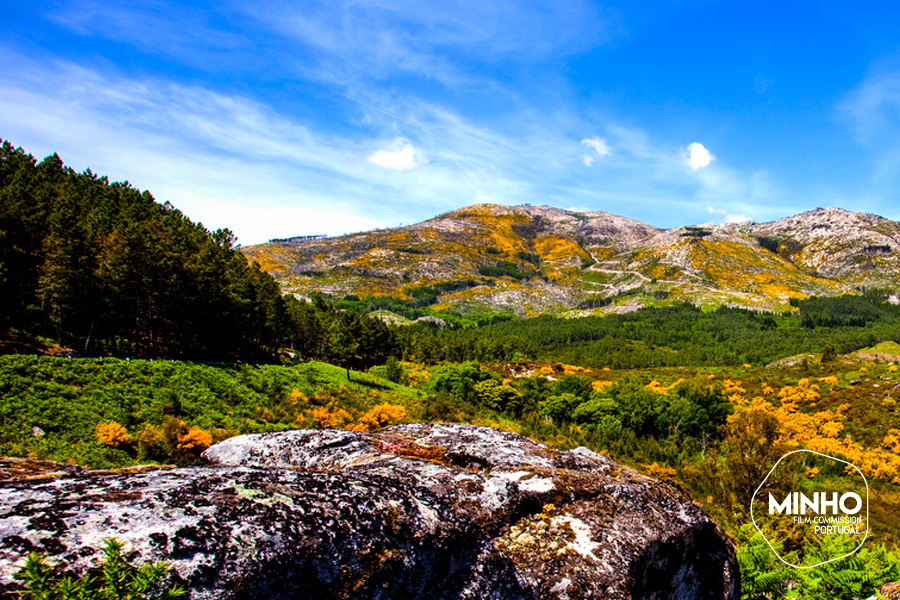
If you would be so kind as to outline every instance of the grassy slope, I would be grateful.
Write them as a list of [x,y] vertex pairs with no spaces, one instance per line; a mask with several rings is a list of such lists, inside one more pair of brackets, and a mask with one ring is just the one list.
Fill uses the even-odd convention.
[[[168,361],[72,359],[24,356],[1,356],[0,365],[0,455],[33,456],[97,467],[127,466],[148,460],[146,455],[140,455],[138,439],[146,424],[158,427],[176,418],[209,432],[215,440],[238,434],[302,427],[335,426],[348,428],[360,425],[362,417],[379,403],[404,407],[406,421],[434,419],[456,420],[501,426],[561,446],[586,445],[640,469],[655,463],[674,469],[673,477],[685,480],[683,468],[693,462],[698,449],[669,447],[665,440],[649,443],[633,439],[618,444],[591,436],[589,428],[549,425],[532,415],[519,418],[498,414],[466,403],[434,404],[416,384],[429,376],[424,367],[406,364],[415,387],[396,384],[375,375],[354,372],[348,383],[345,370],[322,362],[288,366],[212,365]],[[817,403],[799,409],[811,415],[847,404],[842,434],[865,448],[879,449],[891,429],[900,429],[900,418],[892,401],[900,379],[895,367],[885,363],[844,359],[824,368],[812,362],[804,366],[759,368],[683,367],[630,370],[579,370],[580,374],[595,380],[615,381],[626,374],[667,386],[682,378],[697,386],[731,381],[742,388],[744,398],[764,397],[778,406],[777,391],[806,378],[819,384],[821,396]],[[888,475],[873,478],[873,521],[893,540],[900,534],[895,487]],[[132,442],[114,449],[97,441],[96,425],[112,421],[124,425]],[[709,508],[716,513],[725,503],[725,498],[714,499]],[[829,386],[820,379],[835,376],[838,383]],[[549,371],[549,377],[559,378],[559,366]],[[703,499],[707,492],[699,488],[694,493]],[[38,426],[45,434],[36,436],[33,428]]]
[[[345,369],[322,363],[281,366],[214,365],[165,361],[72,359],[5,355],[0,358],[0,455],[30,456],[99,467],[126,466],[148,461],[136,440],[147,423],[162,428],[167,420],[182,419],[186,425],[200,427],[219,439],[235,434],[327,425],[359,427],[365,414],[380,403],[403,407],[406,413],[392,422],[433,419],[454,420],[501,427],[564,447],[584,445],[649,474],[679,481],[743,545],[759,544],[744,515],[724,490],[695,476],[698,467],[715,464],[700,446],[624,436],[617,440],[599,439],[582,426],[547,424],[543,419],[500,415],[463,402],[440,405],[418,389],[428,376],[427,367],[405,363],[412,386],[394,384],[373,374],[354,373],[348,383]],[[681,378],[695,385],[738,385],[746,398],[763,395],[776,403],[777,391],[805,379],[818,382],[821,398],[812,406],[801,407],[801,412],[813,413],[848,404],[843,432],[867,449],[878,449],[889,430],[900,427],[900,419],[889,397],[900,381],[896,368],[889,363],[844,358],[824,367],[813,362],[786,367],[679,367],[631,370],[587,369],[562,365],[530,365],[531,374],[542,373],[558,380],[568,373],[611,382],[627,375],[667,387]],[[880,543],[896,548],[900,534],[900,495],[889,475],[869,478],[872,533],[866,545],[876,549]],[[118,449],[97,442],[96,425],[113,420],[125,425],[132,441]],[[493,369],[510,375],[524,365],[493,365]],[[196,460],[195,456],[174,453],[167,457],[181,463]],[[32,435],[35,425],[43,429],[43,436]],[[724,476],[713,468],[713,481]],[[765,569],[781,567],[774,562]],[[879,351],[896,349],[885,345]],[[831,376],[836,382],[824,383]]]
[[[135,443],[146,424],[161,427],[167,417],[182,419],[187,427],[197,426],[219,439],[236,434],[315,426],[339,407],[348,413],[338,423],[349,427],[377,403],[397,404],[414,413],[423,393],[371,375],[353,372],[349,383],[344,369],[323,363],[309,363],[293,367],[201,364],[172,361],[72,359],[24,356],[1,356],[0,365],[0,455],[33,456],[99,468],[135,464],[147,459],[137,454],[136,443],[117,450],[99,443],[95,434],[97,425],[114,421],[124,426]],[[33,428],[38,426],[45,434],[35,436]]]

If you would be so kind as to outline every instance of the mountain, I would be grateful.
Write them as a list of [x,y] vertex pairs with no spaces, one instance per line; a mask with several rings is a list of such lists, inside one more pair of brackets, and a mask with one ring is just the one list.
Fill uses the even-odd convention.
[[285,291],[304,296],[315,291],[373,301],[392,296],[412,307],[429,306],[432,310],[462,313],[483,309],[512,311],[526,316],[548,311],[578,314],[631,310],[643,306],[680,301],[713,306],[726,305],[768,310],[786,310],[791,299],[838,295],[868,288],[889,288],[900,274],[900,224],[882,217],[832,208],[815,210],[770,223],[706,224],[663,230],[641,222],[603,212],[581,213],[544,206],[474,205],[414,225],[329,238],[277,240],[243,249],[245,254],[278,279]]

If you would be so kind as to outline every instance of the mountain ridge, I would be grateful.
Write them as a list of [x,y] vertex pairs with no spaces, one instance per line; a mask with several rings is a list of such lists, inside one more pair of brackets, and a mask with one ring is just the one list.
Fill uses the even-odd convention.
[[665,229],[603,211],[579,212],[546,206],[477,204],[452,211],[413,225],[329,238],[273,241],[241,250],[278,279],[284,290],[303,297],[315,292],[366,299],[393,297],[412,306],[457,313],[499,309],[529,316],[549,311],[572,316],[626,310],[683,300],[702,306],[734,306],[772,311],[789,309],[791,299],[852,293],[871,288],[889,288],[900,274],[900,223],[873,214],[852,212],[839,208],[820,208],[766,223],[701,224]]

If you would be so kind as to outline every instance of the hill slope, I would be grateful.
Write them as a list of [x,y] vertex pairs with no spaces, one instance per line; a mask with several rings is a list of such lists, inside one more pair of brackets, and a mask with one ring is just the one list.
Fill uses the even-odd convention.
[[785,308],[791,298],[849,293],[863,286],[889,287],[900,273],[900,224],[877,216],[833,208],[819,209],[766,224],[701,225],[662,230],[644,223],[603,212],[579,213],[549,207],[474,205],[414,225],[331,238],[281,240],[242,249],[244,253],[277,278],[285,290],[301,295],[316,291],[365,299],[393,296],[411,305],[461,313],[486,308],[529,314],[547,311],[621,311],[656,303],[685,300],[697,304],[742,306],[769,310]]
[[393,336],[380,320],[361,317],[355,313],[337,312],[324,303],[307,303],[282,294],[276,281],[240,254],[229,230],[209,231],[168,204],[158,204],[149,192],[141,192],[127,183],[113,183],[88,171],[78,174],[54,154],[41,161],[0,139],[0,352],[138,356],[211,360],[274,361],[285,347],[305,358],[328,359],[354,369],[382,363],[393,351]]

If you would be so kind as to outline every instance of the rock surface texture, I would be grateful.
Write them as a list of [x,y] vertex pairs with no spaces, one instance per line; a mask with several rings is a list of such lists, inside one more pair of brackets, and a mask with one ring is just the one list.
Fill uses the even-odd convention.
[[97,562],[103,539],[114,536],[126,542],[133,561],[167,560],[191,590],[193,599],[283,598],[472,599],[737,599],[738,573],[732,542],[677,485],[645,477],[584,448],[563,452],[499,430],[453,424],[410,424],[372,434],[327,430],[304,430],[234,437],[205,451],[211,467],[100,472],[48,469],[7,462],[0,483],[0,594],[11,591],[12,578],[27,551],[40,551],[78,572]]

